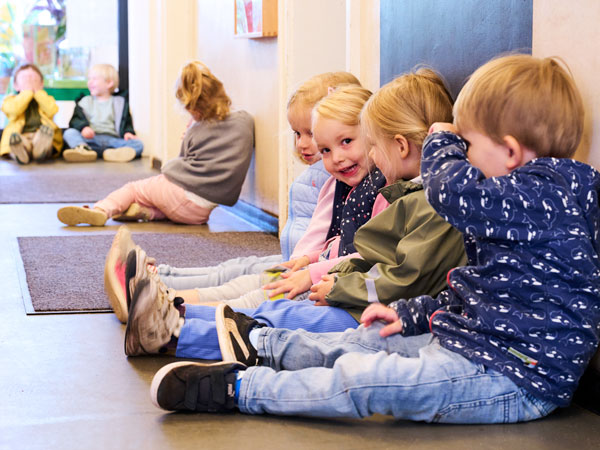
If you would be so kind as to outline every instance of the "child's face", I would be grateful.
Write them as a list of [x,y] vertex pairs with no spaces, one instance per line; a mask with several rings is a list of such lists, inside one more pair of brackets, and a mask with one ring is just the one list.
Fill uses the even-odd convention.
[[510,171],[507,166],[508,149],[505,145],[497,143],[487,136],[477,131],[468,130],[464,131],[460,130],[459,133],[468,143],[468,147],[467,156],[470,163],[482,171],[487,178],[491,177],[507,175]]
[[311,165],[320,160],[321,156],[313,139],[313,135],[311,129],[311,109],[307,107],[297,107],[290,110],[287,115],[288,121],[294,133],[295,141],[295,146],[302,158],[306,163]]
[[16,75],[14,82],[14,86],[15,90],[20,91],[28,90],[35,91],[43,89],[43,80],[36,71],[30,68],[22,70]]
[[92,70],[88,75],[87,85],[91,95],[94,96],[104,96],[111,95],[114,90],[114,84],[112,80],[107,80],[100,74]]
[[332,119],[318,118],[313,124],[313,136],[323,160],[325,169],[338,180],[343,182],[353,187],[358,185],[368,173],[370,168],[370,162],[363,147],[360,137],[360,126],[349,126]]

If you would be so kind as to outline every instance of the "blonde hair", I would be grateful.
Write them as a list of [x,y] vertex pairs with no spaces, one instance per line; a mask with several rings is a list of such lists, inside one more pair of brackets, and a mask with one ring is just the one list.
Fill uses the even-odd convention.
[[[348,84],[352,84],[360,86],[360,82],[355,76],[348,72],[340,71],[336,72],[328,72],[316,75],[307,80],[303,83],[293,92],[288,101],[287,106],[288,114],[299,114],[301,110],[311,110],[318,101],[329,94],[329,91],[340,85]],[[303,158],[299,149],[295,145],[294,150],[295,155],[302,163],[307,163]]]
[[177,99],[187,111],[194,112],[200,116],[202,120],[223,120],[229,115],[231,102],[220,80],[216,78],[202,62],[194,61],[183,67],[181,74],[177,82],[175,95]]
[[332,119],[348,126],[355,126],[360,124],[360,114],[363,107],[372,94],[369,90],[360,86],[352,85],[344,85],[339,87],[318,102],[313,109],[312,114],[312,120],[313,124],[319,118]]
[[119,87],[119,76],[118,72],[115,67],[109,64],[95,64],[89,69],[89,73],[93,72],[99,75],[106,81],[113,81],[113,90],[117,90]]
[[577,88],[564,63],[556,58],[535,58],[529,55],[515,54],[492,59],[474,72],[459,94],[454,109],[455,123],[459,131],[470,129],[483,133],[497,143],[501,143],[504,136],[511,135],[521,144],[535,152],[538,157],[572,157],[582,137],[584,112],[581,98]]
[[380,138],[393,139],[397,134],[401,135],[414,144],[420,149],[432,123],[437,122],[452,122],[452,99],[440,75],[428,68],[421,68],[414,72],[403,74],[385,85],[371,97],[363,109],[361,116],[361,124],[367,135],[376,140]]

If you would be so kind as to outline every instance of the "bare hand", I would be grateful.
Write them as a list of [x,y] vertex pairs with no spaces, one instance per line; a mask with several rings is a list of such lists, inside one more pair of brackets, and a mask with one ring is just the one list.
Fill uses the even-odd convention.
[[304,256],[281,263],[280,265],[285,267],[289,269],[289,272],[282,274],[282,277],[285,278],[289,277],[292,273],[297,271],[304,267],[308,266],[310,263],[308,256]]
[[310,287],[311,293],[308,298],[313,301],[315,306],[329,306],[329,305],[325,298],[327,294],[331,291],[335,282],[335,278],[334,275],[329,274],[322,276],[322,281]]
[[307,270],[303,270],[301,271],[295,272],[285,279],[276,281],[263,286],[263,289],[271,291],[268,294],[269,297],[273,297],[279,294],[287,293],[286,298],[292,298],[310,289],[312,282],[309,271]]
[[380,303],[376,303],[369,306],[363,313],[361,317],[361,322],[365,327],[369,327],[374,321],[382,321],[389,324],[380,330],[380,336],[385,337],[402,332],[402,322],[398,317],[396,311]]
[[128,132],[127,131],[124,135],[124,139],[127,140],[137,139],[137,136],[135,134]]
[[437,123],[432,124],[429,130],[428,134],[430,134],[441,131],[448,131],[453,133],[458,134],[458,129],[451,123],[435,122]]
[[95,134],[94,130],[91,127],[87,126],[81,130],[81,135],[86,139],[90,139],[94,138]]

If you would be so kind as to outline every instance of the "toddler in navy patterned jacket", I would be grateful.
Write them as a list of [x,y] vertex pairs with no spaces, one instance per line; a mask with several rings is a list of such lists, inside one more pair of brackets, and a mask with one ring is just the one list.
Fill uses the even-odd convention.
[[[161,369],[152,383],[152,399],[163,409],[222,410],[237,408],[242,412],[331,417],[362,417],[377,413],[390,414],[401,419],[462,423],[520,422],[540,418],[570,403],[583,371],[598,346],[600,314],[599,205],[600,174],[591,167],[571,159],[581,139],[584,111],[578,90],[566,70],[554,59],[514,55],[498,58],[477,69],[459,95],[454,108],[455,124],[434,124],[423,148],[421,170],[427,198],[436,211],[464,234],[469,261],[467,266],[455,268],[448,275],[449,288],[436,298],[425,296],[393,302],[389,308],[377,303],[364,310],[361,327],[341,333],[316,334],[278,329],[256,328],[248,334],[247,345],[256,349],[259,358],[245,359],[236,351],[236,361],[207,366],[197,363],[178,363]],[[232,334],[247,329],[247,319],[238,314],[225,319]],[[197,393],[197,398],[184,397],[185,391]],[[190,381],[184,389],[182,379]]]

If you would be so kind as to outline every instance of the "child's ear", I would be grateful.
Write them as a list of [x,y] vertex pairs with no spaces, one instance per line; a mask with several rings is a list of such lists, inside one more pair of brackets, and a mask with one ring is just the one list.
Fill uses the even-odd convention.
[[409,143],[409,142],[403,135],[399,134],[398,134],[394,136],[394,138],[395,144],[400,155],[402,159],[403,159],[407,158],[410,154],[411,149]]
[[524,152],[525,148],[518,142],[518,140],[511,135],[507,135],[503,137],[503,143],[507,150],[506,168],[511,171],[525,164]]

